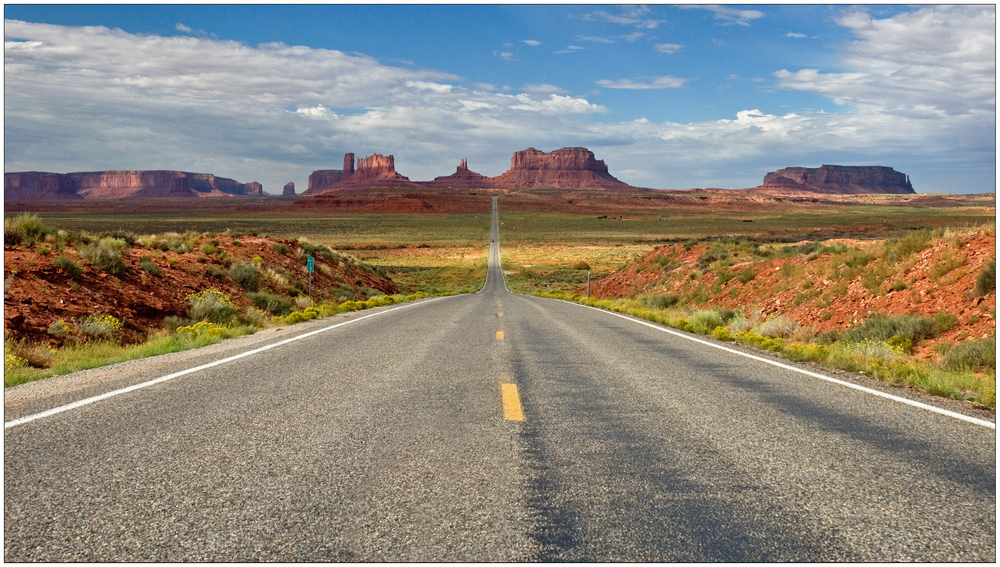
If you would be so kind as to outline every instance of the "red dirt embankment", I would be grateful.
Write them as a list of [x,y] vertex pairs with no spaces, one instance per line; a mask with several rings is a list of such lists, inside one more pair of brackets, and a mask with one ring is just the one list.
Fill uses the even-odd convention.
[[[746,311],[756,307],[765,315],[780,315],[819,332],[832,329],[845,329],[862,322],[874,313],[935,316],[947,312],[957,318],[956,326],[915,348],[915,356],[930,356],[932,345],[941,341],[958,341],[996,336],[995,291],[982,295],[973,293],[982,268],[996,256],[994,234],[978,229],[933,239],[927,248],[898,259],[885,252],[887,245],[881,242],[827,241],[825,245],[846,244],[847,250],[762,259],[731,252],[727,259],[733,265],[716,267],[705,262],[714,243],[700,243],[689,247],[682,244],[659,247],[640,260],[607,277],[592,283],[591,295],[598,298],[621,298],[648,295],[678,295],[691,306],[701,309],[721,307]],[[874,257],[853,271],[848,263],[857,264],[862,252]],[[720,274],[733,278],[718,286]],[[701,303],[690,299],[700,294]]]
[[[194,251],[181,253],[173,251],[135,247],[128,249],[125,275],[117,277],[104,273],[79,256],[79,251],[69,246],[58,252],[40,254],[39,250],[51,250],[51,245],[21,246],[4,246],[5,291],[4,298],[5,331],[14,338],[60,344],[61,340],[46,331],[56,321],[78,319],[97,313],[112,315],[121,321],[126,341],[141,341],[150,329],[159,328],[166,316],[186,317],[189,306],[184,297],[192,293],[212,288],[222,291],[242,310],[253,306],[244,289],[227,275],[212,275],[227,271],[227,266],[246,263],[257,266],[260,290],[287,298],[302,291],[290,291],[308,279],[306,261],[295,254],[300,247],[295,241],[247,236],[234,238],[221,235],[217,237],[201,236],[186,240]],[[339,294],[351,295],[366,287],[390,294],[400,292],[395,283],[344,258],[335,262],[316,255],[312,284],[312,299],[317,303],[327,299],[337,299]],[[54,266],[52,260],[61,254],[82,266],[84,272],[75,280],[66,272]],[[159,272],[155,276],[140,266],[143,259],[155,264]],[[220,252],[206,255],[201,249],[212,242]],[[277,276],[268,275],[269,268]]]

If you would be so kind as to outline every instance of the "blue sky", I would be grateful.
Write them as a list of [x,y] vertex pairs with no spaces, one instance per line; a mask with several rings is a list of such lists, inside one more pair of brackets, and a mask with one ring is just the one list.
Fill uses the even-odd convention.
[[622,180],[638,186],[677,189],[695,187],[743,188],[757,185],[768,171],[790,166],[887,165],[909,174],[918,192],[995,192],[995,8],[991,6],[896,6],[790,5],[674,6],[543,5],[464,6],[182,5],[155,6],[5,5],[5,170],[75,171],[113,169],[180,169],[260,182],[273,194],[291,180],[301,193],[311,170],[339,168],[344,152],[395,154],[398,171],[416,181],[452,173],[460,158],[468,158],[471,169],[492,177],[506,171],[512,153],[532,146],[547,152],[565,146],[587,146]]

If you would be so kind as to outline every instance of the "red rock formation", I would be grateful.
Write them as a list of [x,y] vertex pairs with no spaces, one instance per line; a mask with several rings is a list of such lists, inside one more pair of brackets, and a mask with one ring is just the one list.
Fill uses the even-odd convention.
[[79,199],[83,198],[77,193],[78,186],[72,178],[61,174],[42,172],[22,172],[18,173],[5,173],[4,201],[23,201],[61,199]]
[[156,198],[161,197],[249,196],[263,196],[262,186],[258,182],[240,183],[231,179],[217,177],[211,174],[201,174],[176,171],[99,171],[63,174],[47,173],[5,173],[5,201],[59,199],[65,198],[76,199]]
[[290,182],[285,184],[283,188],[282,196],[287,197],[294,197],[297,195],[295,191],[295,186],[294,182]]
[[344,166],[339,180],[325,186],[313,185],[310,175],[310,188],[303,194],[316,194],[328,191],[377,187],[419,187],[420,185],[397,173],[394,168],[394,155],[388,155],[374,154],[365,158],[358,158],[356,170],[354,153],[346,153],[344,160]]
[[529,189],[554,188],[567,189],[631,189],[632,187],[611,176],[603,160],[596,160],[593,152],[581,147],[563,148],[547,153],[531,148],[517,152],[512,157],[510,170],[499,176],[491,179],[492,186],[498,188]]
[[488,188],[492,187],[492,179],[472,171],[468,169],[467,159],[462,159],[454,174],[447,176],[441,176],[436,178],[432,181],[421,183],[425,185],[438,188]]
[[761,186],[754,189],[763,192],[804,192],[830,194],[866,194],[870,193],[893,194],[911,194],[915,193],[907,175],[885,166],[850,166],[824,165],[819,168],[791,167],[768,173]]
[[[338,181],[344,176],[344,170],[317,170],[310,173],[307,190],[301,195],[311,195],[319,193],[325,190]],[[353,157],[350,165],[353,167]]]

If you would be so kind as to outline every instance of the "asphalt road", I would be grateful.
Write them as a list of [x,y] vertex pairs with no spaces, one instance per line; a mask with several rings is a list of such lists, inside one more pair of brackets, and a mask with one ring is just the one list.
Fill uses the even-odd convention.
[[[494,222],[491,270],[482,292],[308,322],[290,330],[300,338],[243,356],[232,345],[108,369],[105,380],[5,407],[4,485],[5,561],[996,561],[995,428],[933,412],[715,348],[616,315],[568,303],[510,294],[502,283]],[[240,357],[33,420],[43,410],[226,359]]]

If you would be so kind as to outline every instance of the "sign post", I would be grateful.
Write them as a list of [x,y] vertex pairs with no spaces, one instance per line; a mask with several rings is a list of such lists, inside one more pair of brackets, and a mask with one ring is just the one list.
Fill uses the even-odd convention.
[[309,289],[308,294],[311,299],[311,290],[312,286],[311,284],[312,274],[314,270],[314,257],[308,255],[307,260],[308,283]]

